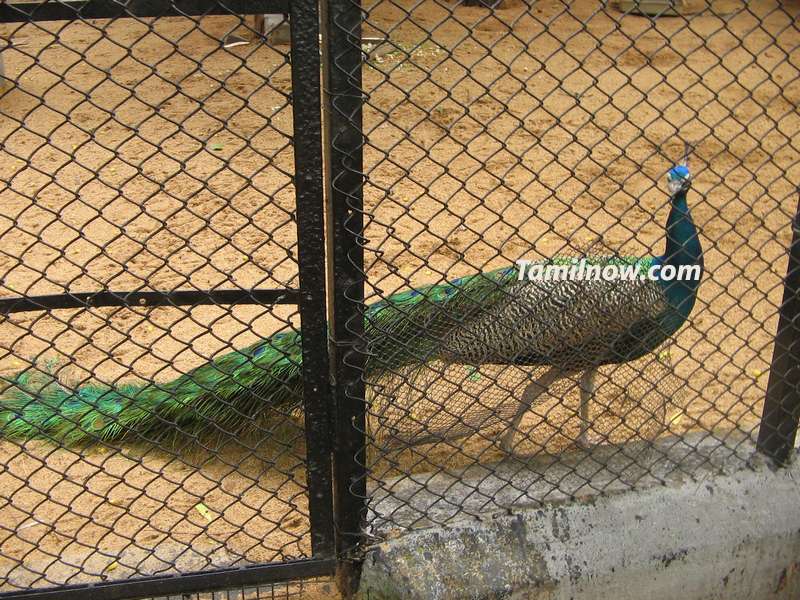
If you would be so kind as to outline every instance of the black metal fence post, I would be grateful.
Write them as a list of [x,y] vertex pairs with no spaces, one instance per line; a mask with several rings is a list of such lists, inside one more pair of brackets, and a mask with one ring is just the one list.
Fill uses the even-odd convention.
[[350,0],[329,0],[323,7],[323,63],[325,92],[325,142],[327,175],[329,243],[329,274],[332,292],[331,319],[335,363],[333,375],[335,382],[334,504],[338,559],[337,581],[342,594],[347,597],[355,590],[360,570],[357,553],[362,536],[366,495],[366,468],[358,457],[365,449],[366,416],[363,374],[365,359],[363,339],[364,329],[364,310],[363,193],[362,148],[363,144],[361,74],[362,65],[361,36],[362,13],[358,2]]
[[794,446],[800,417],[800,199],[796,214],[792,224],[793,231],[786,276],[770,374],[757,445],[759,451],[770,457],[778,464],[785,464]]
[[302,353],[309,504],[312,550],[315,557],[331,557],[334,553],[334,537],[332,503],[330,413],[331,402],[330,371],[327,342],[325,251],[324,235],[325,229],[323,195],[319,52],[319,15],[316,0],[298,0],[291,3],[292,71],[292,89],[295,155],[295,183],[297,200],[298,256],[301,293],[299,303],[303,332]]

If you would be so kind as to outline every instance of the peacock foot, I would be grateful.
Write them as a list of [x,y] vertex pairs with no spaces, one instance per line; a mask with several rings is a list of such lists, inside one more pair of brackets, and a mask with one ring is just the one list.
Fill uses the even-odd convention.
[[524,390],[519,402],[516,413],[509,424],[508,429],[501,440],[500,446],[503,451],[512,455],[515,447],[514,442],[515,435],[520,432],[520,425],[525,414],[531,407],[535,405],[540,396],[547,391],[548,387],[556,380],[564,375],[560,370],[554,367],[550,367],[536,379],[530,382]]
[[581,450],[588,451],[592,449],[594,445],[590,442],[586,431],[583,431],[578,437],[575,442],[576,446]]
[[501,440],[500,447],[503,452],[507,454],[513,454],[515,446],[514,442],[515,434],[517,433],[513,428],[505,434]]

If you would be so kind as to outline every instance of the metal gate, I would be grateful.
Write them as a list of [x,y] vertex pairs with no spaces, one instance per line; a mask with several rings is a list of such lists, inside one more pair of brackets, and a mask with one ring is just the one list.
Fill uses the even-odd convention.
[[[85,555],[82,562],[63,558],[60,550],[45,550],[47,560],[35,562],[36,548],[26,547],[16,553],[0,549],[0,555],[8,564],[2,571],[8,583],[0,592],[0,597],[51,598],[85,598],[104,599],[167,595],[334,575],[336,568],[336,552],[345,553],[348,547],[347,536],[342,534],[337,542],[334,523],[338,521],[340,531],[356,533],[350,544],[358,539],[361,500],[350,492],[363,486],[365,479],[351,458],[363,443],[361,437],[352,435],[353,417],[364,408],[357,400],[359,375],[356,364],[348,363],[348,357],[358,356],[360,351],[355,347],[358,331],[353,324],[359,309],[351,294],[358,288],[363,277],[357,254],[360,215],[353,213],[351,190],[360,187],[358,149],[361,132],[352,124],[353,111],[359,110],[359,98],[348,91],[358,88],[358,82],[348,81],[348,74],[329,67],[327,80],[332,97],[333,115],[342,110],[349,118],[340,125],[333,124],[327,133],[333,149],[327,163],[330,184],[328,224],[332,235],[326,235],[323,195],[323,144],[320,76],[320,20],[316,0],[259,0],[255,1],[229,0],[222,2],[214,0],[145,0],[132,2],[79,2],[5,3],[0,6],[0,21],[4,26],[19,25],[10,32],[12,37],[26,27],[37,28],[23,43],[32,46],[42,43],[44,47],[37,50],[21,50],[20,58],[6,61],[6,76],[16,68],[21,71],[17,76],[21,87],[26,73],[38,69],[55,76],[56,85],[33,95],[41,106],[48,105],[47,92],[66,84],[68,95],[81,86],[70,79],[70,66],[61,71],[49,66],[45,53],[50,42],[36,38],[39,33],[58,43],[74,24],[85,25],[84,38],[95,36],[98,44],[116,41],[111,31],[123,17],[132,28],[139,27],[157,44],[164,40],[173,45],[168,56],[151,56],[151,63],[142,63],[155,79],[158,67],[175,56],[177,62],[186,59],[192,66],[173,92],[162,95],[159,102],[147,99],[144,86],[148,78],[125,82],[118,78],[114,70],[121,61],[134,60],[141,49],[137,40],[120,54],[120,62],[108,65],[105,74],[100,76],[103,86],[109,81],[124,91],[131,102],[142,102],[143,112],[155,118],[171,111],[173,115],[162,123],[165,130],[174,125],[176,133],[198,138],[191,119],[208,114],[202,102],[214,103],[214,94],[228,93],[227,84],[231,83],[235,99],[242,105],[241,112],[252,110],[262,122],[250,140],[240,133],[233,136],[233,145],[240,144],[241,150],[220,158],[197,187],[202,195],[213,188],[215,177],[222,171],[229,179],[250,178],[236,183],[245,192],[263,199],[252,212],[239,208],[231,218],[247,221],[243,228],[255,226],[257,235],[263,235],[268,243],[283,238],[290,240],[277,243],[285,253],[281,263],[264,266],[261,281],[273,282],[281,278],[274,274],[287,264],[296,264],[298,273],[285,276],[286,285],[237,285],[228,271],[222,284],[196,290],[193,271],[181,279],[188,285],[154,289],[149,279],[130,289],[113,284],[114,277],[93,277],[98,286],[74,286],[55,277],[56,285],[47,274],[41,278],[49,285],[38,286],[48,292],[55,287],[55,293],[37,293],[29,290],[40,289],[34,286],[25,287],[25,293],[11,294],[6,288],[0,302],[0,310],[7,319],[15,315],[69,314],[62,322],[71,323],[78,313],[88,311],[112,323],[118,310],[143,315],[157,309],[183,312],[191,320],[193,311],[208,307],[219,309],[222,315],[236,319],[235,310],[245,310],[248,305],[264,308],[267,319],[279,319],[289,330],[302,326],[302,417],[304,421],[298,444],[306,446],[305,455],[298,458],[288,446],[274,453],[275,466],[290,456],[294,462],[289,466],[276,467],[286,478],[272,489],[267,484],[262,490],[259,474],[250,488],[241,483],[238,494],[224,490],[223,482],[232,473],[238,477],[238,464],[216,455],[214,449],[200,443],[200,448],[210,456],[209,460],[219,460],[229,466],[221,470],[226,473],[219,481],[211,482],[209,496],[218,492],[228,498],[216,507],[185,483],[189,479],[175,480],[171,465],[186,460],[178,452],[168,461],[160,463],[155,476],[178,482],[176,492],[188,497],[187,514],[174,517],[176,525],[164,526],[155,533],[160,545],[184,535],[170,566],[142,566],[160,551],[157,545],[149,546],[141,540],[135,525],[132,532],[115,533],[121,516],[107,523],[94,510],[83,516],[78,501],[66,501],[46,490],[42,502],[18,503],[15,527],[38,529],[43,524],[36,512],[44,505],[60,504],[65,514],[86,522],[75,530],[62,530],[55,533],[69,540],[67,546],[78,544]],[[269,89],[271,102],[278,102],[277,110],[268,115],[261,114],[257,108],[263,88],[257,83],[250,89],[238,92],[234,75],[217,76],[207,64],[207,56],[186,58],[182,34],[171,37],[158,29],[157,21],[149,18],[178,17],[191,25],[189,34],[208,36],[199,19],[226,15],[233,19],[264,13],[282,13],[291,17],[291,49],[286,59],[290,65],[291,81],[288,89],[275,82],[285,66],[280,63],[269,73],[245,72],[249,76],[262,77]],[[83,106],[90,112],[96,109],[103,116],[83,129],[85,139],[66,151],[68,162],[82,163],[81,153],[85,145],[96,142],[103,126],[124,121],[118,114],[125,108],[123,102],[110,107],[102,104],[104,92],[95,93],[98,86],[77,90],[80,100],[70,109],[60,109],[59,113],[68,124]],[[178,525],[195,531],[197,519],[202,523],[200,529],[209,529],[217,523],[240,529],[236,533],[246,539],[238,546],[229,542],[233,537],[230,532],[221,534],[211,546],[201,547],[199,553],[208,553],[210,548],[222,549],[223,558],[218,561],[207,557],[205,563],[191,562],[181,568],[180,561],[193,551],[201,534],[179,534]],[[246,173],[237,171],[236,163],[244,152],[253,151],[257,162],[264,152],[255,140],[266,129],[279,131],[286,138],[276,144],[277,150],[265,159],[266,166]],[[216,80],[221,85],[212,84],[213,91],[192,110],[180,113],[169,104],[175,99],[185,100],[184,86],[191,76]],[[54,452],[44,451],[37,446],[31,450],[23,443],[7,453],[6,474],[13,479],[16,457],[26,458],[29,450],[43,469],[55,469],[50,457],[68,452],[57,444]],[[132,477],[122,474],[100,502],[110,501],[114,489],[123,485],[130,493],[129,506],[159,495],[148,490],[156,487],[135,483]],[[257,196],[291,192],[293,183],[294,202],[280,208],[278,225],[265,226],[257,210],[265,210],[272,198]],[[257,181],[287,148],[292,152],[293,166],[279,165],[278,170],[287,180],[269,189],[260,189]],[[158,146],[152,153],[178,159],[182,171],[192,171],[191,161],[202,152],[205,159],[215,159],[214,153],[225,155],[225,141],[182,157]],[[249,533],[245,529],[259,517],[259,508],[279,497],[279,516]],[[283,546],[258,546],[258,530],[286,533],[288,539]],[[233,252],[245,252],[245,262],[258,263],[259,241],[251,243],[252,254],[236,245],[237,228],[226,242],[233,245]],[[109,443],[112,457],[122,456],[136,467],[145,465],[146,457],[128,457],[125,450]],[[333,4],[329,15],[332,20],[347,12],[357,33],[360,14],[351,7],[343,12]],[[38,369],[36,360],[9,347],[5,354],[25,363],[24,369]],[[341,55],[360,70],[359,43],[353,43]],[[126,124],[131,139],[147,138],[142,131],[148,121],[141,116],[135,125]],[[99,166],[97,172],[88,175],[89,182],[107,187],[113,178],[106,179],[105,166]],[[213,113],[211,121],[215,125],[208,138],[229,130],[225,118]],[[173,198],[168,190],[171,179],[148,175],[149,180]],[[331,324],[330,332],[336,341],[332,346],[336,364],[332,379],[329,355],[329,317]],[[73,190],[76,202],[93,203],[91,195],[81,188]],[[110,535],[124,538],[119,550],[103,548]],[[132,167],[141,176],[147,169],[144,163],[131,159],[120,168]],[[19,117],[19,131],[37,128],[29,123],[31,111]],[[85,493],[97,495],[91,475],[80,483]],[[199,215],[204,225],[214,229],[217,212]],[[278,121],[281,115],[287,116],[291,110],[291,133],[285,133]],[[35,206],[39,200],[37,192],[22,191],[23,201]],[[137,199],[136,193],[128,196],[125,180],[117,180],[119,197]],[[136,240],[145,252],[156,234],[152,232]],[[335,27],[326,46],[335,48],[343,33]],[[193,200],[187,196],[179,196],[176,212],[185,210]],[[244,517],[227,517],[226,510],[233,505],[248,514]],[[198,333],[192,340],[206,334],[214,334],[217,320],[205,322],[205,333]],[[124,225],[110,241],[110,245],[131,235]],[[340,404],[336,414],[338,436],[333,435],[333,417],[331,408],[337,400]],[[85,526],[96,532],[95,542],[80,538]],[[333,472],[342,484],[336,489],[338,518],[334,513],[334,495]],[[260,499],[250,505],[243,499],[256,487]],[[97,48],[92,41],[81,40],[87,57]],[[44,146],[59,146],[52,132],[45,134]],[[25,169],[37,169],[34,157],[23,156]],[[98,257],[107,258],[111,252],[108,245],[94,250]],[[46,351],[59,351],[56,338],[45,341]],[[131,264],[120,261],[120,273],[132,269],[137,255],[132,255]],[[240,320],[246,334],[253,333],[253,320]],[[153,217],[148,208],[137,207],[136,217]],[[248,57],[237,56],[243,66],[235,67],[246,71],[250,66]],[[213,263],[214,249],[209,257],[200,257],[203,268]],[[124,153],[119,146],[109,147],[116,160]],[[158,75],[161,82],[169,83],[168,68]],[[22,156],[22,150],[16,152],[11,144],[4,147],[13,156]],[[28,332],[36,337],[35,328],[38,318],[28,324]],[[21,229],[30,228],[19,218],[11,225]],[[46,231],[34,234],[37,243],[45,241]],[[56,181],[59,173],[44,171],[49,180]],[[58,250],[62,257],[69,254],[70,241],[66,247]],[[82,241],[92,236],[81,230],[77,235]],[[337,299],[342,302],[343,310],[333,311]],[[146,558],[126,558],[129,547],[135,550],[130,554]],[[99,461],[100,471],[111,463],[103,459]],[[190,234],[185,241],[184,248],[191,248],[192,242]],[[331,285],[332,301],[328,301],[325,290]],[[202,98],[202,93],[188,98],[190,103]],[[175,140],[165,134],[163,146]],[[53,214],[53,220],[59,220],[63,214],[59,211]],[[174,255],[171,249],[164,259],[167,263]],[[329,58],[335,66],[341,56],[334,56]],[[60,366],[53,375],[54,380],[60,379]],[[158,227],[171,228],[165,219]],[[290,529],[295,521],[300,522],[299,529]],[[30,563],[41,567],[24,567],[29,557]],[[51,570],[53,562],[60,564],[58,570]],[[91,561],[99,561],[98,566],[87,567]],[[231,123],[239,116],[238,112],[230,116]],[[300,556],[293,556],[292,549],[299,549]],[[268,492],[273,494],[273,499],[263,499]],[[97,342],[91,336],[87,344],[93,345]],[[331,257],[326,268],[326,256],[330,251]],[[214,232],[226,236],[224,228]],[[335,445],[337,460],[332,465]],[[43,351],[35,355],[40,358],[48,352]],[[161,337],[152,342],[155,349]],[[224,199],[227,192],[217,192]],[[341,384],[333,387],[331,379]],[[337,94],[341,95],[341,103],[336,101]],[[164,336],[172,338],[170,329]],[[260,552],[249,552],[255,546]],[[287,410],[285,421],[291,420]],[[83,271],[92,271],[90,264]],[[337,279],[331,278],[336,269]],[[259,219],[263,226],[258,230]],[[326,249],[326,242],[333,250]]]

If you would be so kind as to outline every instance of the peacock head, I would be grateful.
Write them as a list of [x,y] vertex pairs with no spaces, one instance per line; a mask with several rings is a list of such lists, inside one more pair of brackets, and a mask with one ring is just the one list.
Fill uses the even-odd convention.
[[688,169],[685,165],[679,165],[672,168],[667,175],[667,183],[668,189],[671,195],[675,195],[679,192],[688,190],[691,184],[691,175]]

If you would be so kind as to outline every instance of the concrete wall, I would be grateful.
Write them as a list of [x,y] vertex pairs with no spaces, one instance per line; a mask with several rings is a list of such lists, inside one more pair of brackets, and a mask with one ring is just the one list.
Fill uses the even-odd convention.
[[506,598],[557,599],[714,599],[725,600],[775,598],[800,600],[800,463],[777,471],[756,455],[744,468],[721,475],[699,468],[693,477],[642,490],[617,492],[606,496],[585,497],[582,501],[558,501],[504,515],[412,532],[370,548],[362,572],[361,597],[373,600],[472,599]]

